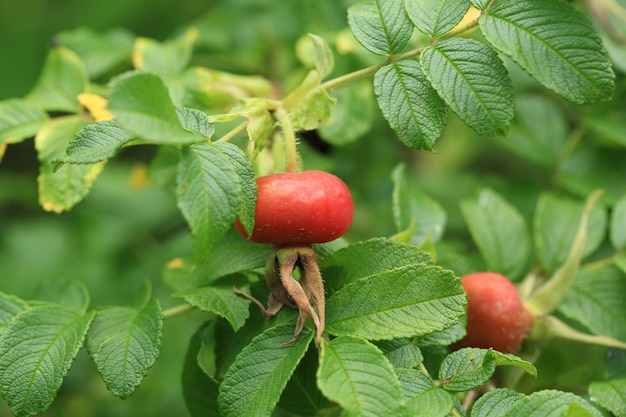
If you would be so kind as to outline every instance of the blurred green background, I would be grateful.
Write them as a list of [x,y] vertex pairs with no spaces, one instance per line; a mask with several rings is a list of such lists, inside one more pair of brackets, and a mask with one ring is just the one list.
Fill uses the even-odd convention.
[[[362,108],[371,118],[370,131],[357,141],[340,147],[327,147],[313,134],[302,140],[301,148],[305,169],[323,169],[335,172],[348,183],[356,201],[356,217],[348,241],[396,234],[391,205],[392,188],[391,171],[400,162],[407,162],[409,174],[425,193],[441,204],[447,214],[445,241],[438,246],[440,262],[460,273],[483,266],[477,257],[455,255],[476,253],[460,213],[458,201],[486,185],[494,188],[519,209],[530,224],[538,194],[545,190],[573,193],[581,198],[596,186],[609,186],[615,195],[626,192],[624,143],[618,146],[610,138],[624,136],[624,77],[618,73],[616,102],[581,109],[568,104],[537,86],[513,64],[508,62],[518,94],[524,93],[528,108],[548,108],[540,120],[515,118],[510,139],[478,137],[453,114],[434,154],[405,148],[395,137],[376,109]],[[38,204],[37,187],[38,163],[32,140],[9,146],[0,166],[0,291],[28,299],[45,299],[52,282],[65,279],[82,281],[91,292],[91,306],[122,305],[148,279],[165,309],[179,304],[161,280],[161,270],[170,259],[191,253],[191,239],[171,193],[145,181],[145,170],[155,151],[149,146],[126,149],[107,165],[89,196],[71,211],[60,215],[44,212]],[[193,25],[200,33],[193,63],[240,74],[262,75],[290,86],[304,74],[294,51],[297,40],[310,31],[334,42],[346,27],[346,9],[354,0],[111,0],[104,2],[69,0],[0,0],[0,100],[25,95],[36,81],[51,43],[59,32],[85,27],[99,31],[119,26],[136,35],[164,40]],[[180,376],[187,341],[207,315],[196,312],[165,320],[163,347],[160,359],[133,396],[126,400],[115,399],[106,389],[83,349],[47,416],[80,417],[187,416],[181,395]],[[565,152],[578,148],[585,158],[566,165],[571,154],[564,152],[551,160],[537,160],[533,142],[545,139],[531,126],[551,124]],[[379,62],[379,57],[358,53],[336,56],[336,76]],[[585,353],[592,355],[594,369],[599,369],[602,351],[572,350],[572,358],[562,358],[564,370]],[[529,390],[554,382],[542,380],[529,383]],[[11,415],[0,399],[0,417]],[[611,115],[615,123],[606,123],[604,115]],[[583,115],[590,123],[581,129]],[[528,138],[529,147],[517,145]],[[580,380],[572,377],[567,383],[576,384]]]

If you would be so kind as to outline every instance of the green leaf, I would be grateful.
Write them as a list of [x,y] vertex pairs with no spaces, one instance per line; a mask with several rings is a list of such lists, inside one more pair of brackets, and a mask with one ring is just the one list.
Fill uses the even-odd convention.
[[206,374],[199,364],[199,356],[201,352],[206,325],[202,325],[190,339],[184,361],[182,377],[182,391],[186,406],[191,417],[204,417],[208,415],[219,416],[218,405],[217,401],[219,384],[217,380]]
[[509,124],[513,116],[514,96],[513,87],[506,68],[495,51],[479,41],[461,38],[452,38],[425,48],[420,58],[424,73],[434,88],[459,117],[478,134],[500,136],[507,134]]
[[433,38],[437,38],[446,33],[459,23],[469,8],[470,4],[470,0],[406,0],[405,5],[407,14],[417,29]]
[[[549,272],[553,272],[563,264],[567,258],[575,238],[583,211],[584,203],[570,198],[556,196],[545,192],[540,196],[537,206],[534,221],[534,234],[536,254],[542,266]],[[601,206],[595,206],[591,212],[587,226],[582,256],[586,257],[595,251],[601,243],[606,235],[607,215],[606,210]]]
[[590,267],[580,269],[571,288],[559,306],[559,311],[567,317],[577,321],[582,324],[594,334],[611,337],[626,342],[626,323],[624,319],[626,315],[626,301],[623,296],[626,292],[626,275],[621,271],[613,267],[594,268]]
[[348,284],[365,277],[381,274],[398,267],[431,262],[429,256],[413,245],[404,244],[383,238],[375,238],[369,240],[356,243],[339,250],[333,254],[321,260],[320,267],[326,282],[326,289],[331,292],[341,288]]
[[83,342],[86,333],[93,318],[93,312],[85,315],[58,305],[42,305],[24,311],[14,318],[0,337],[0,392],[16,417],[28,417],[42,412],[50,406]]
[[74,280],[66,280],[61,279],[57,280],[46,281],[41,284],[37,290],[35,298],[39,301],[45,301],[60,305],[74,310],[79,313],[84,314],[88,309],[90,301],[90,295],[88,290],[82,282]]
[[455,324],[464,313],[466,297],[459,280],[451,271],[447,271],[437,266],[422,264],[413,264],[370,275],[349,284],[332,295],[328,300],[326,308],[326,330],[332,335],[351,335],[373,340],[386,340],[401,337],[409,337],[418,336],[445,329]]
[[410,177],[405,164],[400,164],[392,171],[392,179],[394,186],[392,197],[392,208],[397,231],[407,230],[414,222],[415,226],[409,243],[419,246],[423,244],[426,240],[433,242],[438,242],[442,236],[446,221],[446,213],[440,205],[425,194]]
[[[249,311],[250,301],[243,297],[236,295],[233,291],[232,285],[226,286],[213,285],[213,286],[202,287],[181,293],[174,294],[175,297],[181,297],[189,304],[203,311],[215,313],[224,318],[230,323],[234,331],[238,330],[244,325],[246,320],[249,316]],[[241,290],[247,292],[246,288],[242,286]]]
[[476,8],[479,10],[484,10],[488,5],[492,4],[492,1],[490,0],[470,0],[471,4]]
[[500,273],[515,281],[523,276],[526,272],[531,253],[531,242],[526,222],[517,209],[494,191],[489,189],[483,189],[476,198],[466,199],[461,202],[461,211],[474,241],[477,245],[482,256],[485,260],[489,270]]
[[406,415],[405,405],[401,387],[397,377],[390,363],[376,347],[367,341],[354,337],[343,336],[334,339],[329,343],[322,343],[320,365],[318,369],[318,386],[327,398],[338,403],[345,410],[344,415],[365,417],[394,416],[402,416]]
[[154,299],[142,308],[122,307],[109,307],[98,310],[86,340],[86,347],[109,391],[120,398],[128,398],[146,375],[158,356],[160,351],[163,317],[159,301]]
[[413,368],[402,368],[396,367],[395,371],[402,387],[404,398],[408,400],[414,397],[418,394],[434,388],[435,384],[432,378],[428,375],[420,370]]
[[173,77],[181,73],[188,64],[191,58],[193,45],[199,35],[195,29],[189,29],[183,35],[178,38],[161,43],[152,39],[140,37],[135,42],[133,54],[133,61],[135,68],[148,72],[154,73],[165,78]]
[[254,218],[255,214],[258,188],[255,179],[255,173],[253,165],[242,150],[237,146],[227,142],[217,142],[216,146],[229,157],[231,162],[235,169],[239,177],[241,186],[240,200],[241,204],[238,214],[238,218],[241,223],[249,234],[251,234],[254,226]]
[[63,163],[82,164],[89,164],[104,161],[116,155],[123,146],[136,138],[135,136],[120,126],[116,120],[105,120],[100,122],[87,125],[82,128],[69,143],[66,150],[66,154],[54,161],[55,170],[59,168]]
[[101,31],[94,31],[88,28],[81,27],[68,31],[64,31],[57,35],[57,39],[61,44],[75,52],[83,61],[88,73],[92,79],[101,77],[121,64],[130,61],[134,40],[133,34],[122,28],[113,28]]
[[222,238],[234,221],[240,207],[240,194],[241,186],[239,177],[229,158],[219,147],[209,144],[197,144],[184,148],[178,172],[176,193],[178,205],[191,229],[196,260],[204,258],[215,244]]
[[305,353],[314,334],[306,327],[296,341],[288,346],[282,345],[293,336],[293,323],[268,329],[253,339],[237,356],[234,362],[228,370],[219,389],[219,402],[220,410],[224,417],[269,417],[279,399],[280,395],[295,369]]
[[466,334],[466,321],[463,316],[456,324],[441,331],[433,332],[419,337],[415,339],[415,343],[419,346],[423,347],[434,346],[447,346],[463,338]]
[[88,194],[96,179],[103,167],[103,163],[76,165],[53,166],[53,161],[57,161],[63,156],[70,141],[86,124],[79,116],[67,116],[51,120],[40,130],[35,138],[35,145],[40,163],[40,173],[38,178],[39,188],[39,201],[44,210],[59,213],[69,209],[79,202]]
[[515,113],[508,137],[496,139],[499,144],[503,145],[512,152],[530,161],[543,166],[552,166],[557,162],[569,133],[569,127],[566,119],[560,107],[552,100],[542,95],[535,94],[517,95],[515,102]]
[[626,253],[617,253],[612,257],[615,267],[619,268],[622,272],[626,273]]
[[348,8],[348,22],[351,30],[357,40],[370,52],[381,55],[391,55],[399,53],[405,48],[412,35],[413,27],[405,11],[403,2],[399,1],[369,0],[363,0]]
[[453,352],[445,358],[440,367],[439,373],[439,377],[443,382],[442,387],[447,390],[455,392],[466,391],[479,387],[489,380],[495,371],[496,365],[495,355],[491,349],[465,348]]
[[430,389],[419,393],[409,400],[407,402],[407,409],[410,416],[417,417],[448,417],[450,414],[454,406],[452,398],[449,393],[440,388],[434,387]]
[[331,92],[337,101],[327,122],[318,129],[319,133],[325,141],[333,145],[340,146],[346,145],[355,141],[369,132],[372,128],[374,116],[374,103],[371,82],[360,80],[338,89]]
[[83,63],[75,53],[64,47],[55,47],[48,55],[44,64],[41,75],[33,88],[26,96],[26,100],[47,111],[63,111],[73,113],[78,113],[81,107],[77,98],[79,94],[87,91],[89,84],[87,72]]
[[530,375],[536,377],[537,375],[537,370],[535,366],[531,363],[520,358],[512,354],[507,354],[496,351],[492,351],[493,356],[494,355],[497,366],[516,366],[523,369]]
[[214,132],[214,127],[208,120],[208,116],[203,112],[197,109],[185,107],[176,107],[176,112],[183,128],[204,138],[207,140],[210,139]]
[[315,88],[305,95],[289,113],[295,130],[313,130],[317,128],[328,120],[335,105],[336,99],[328,95],[327,90]]
[[399,62],[380,68],[376,73],[374,79],[374,89],[378,103],[383,115],[400,139],[405,145],[419,149],[431,150],[445,128],[447,121],[447,107],[425,76],[420,65],[417,61],[408,60]]
[[0,101],[0,145],[4,143],[17,143],[27,138],[34,136],[44,125],[48,117],[45,112],[36,107],[25,100],[19,99],[10,99],[8,100]]
[[622,416],[626,415],[626,379],[619,379],[602,382],[594,382],[589,385],[589,394],[593,401],[612,412],[616,416]]
[[161,78],[157,74],[139,72],[135,71],[124,74],[116,78],[111,84],[111,92],[107,108],[113,114],[121,126],[145,140],[152,143],[163,144],[187,144],[206,141],[206,139],[183,128],[175,107],[169,95],[168,89]]
[[610,239],[613,246],[616,250],[621,250],[626,249],[626,194],[618,200],[618,201],[614,206],[611,213],[610,232]]
[[26,302],[14,296],[6,294],[0,292],[0,336],[4,333],[5,329],[12,319],[20,313],[28,309],[29,308]]
[[520,399],[512,405],[504,417],[526,417],[531,415],[542,416],[552,415],[557,416],[567,416],[567,412],[572,403],[576,403],[589,413],[588,415],[596,417],[602,417],[602,414],[596,409],[586,400],[572,393],[553,390],[537,391]]
[[614,76],[609,59],[599,37],[588,20],[568,4],[555,0],[521,0],[497,2],[479,20],[481,31],[493,46],[510,57],[547,88],[575,103],[583,104],[609,99],[612,95],[614,87]]
[[310,45],[302,55],[305,55],[307,59],[311,59],[314,67],[319,75],[320,79],[323,79],[332,73],[334,66],[334,57],[332,51],[326,41],[321,37],[311,33],[309,33],[306,38],[310,41],[305,45]]
[[501,417],[519,400],[525,395],[511,389],[505,388],[498,388],[482,395],[474,404],[471,411],[471,417]]
[[417,345],[409,339],[403,338],[398,339],[386,340],[375,342],[375,344],[383,353],[395,368],[413,368],[422,363],[423,359],[422,353]]

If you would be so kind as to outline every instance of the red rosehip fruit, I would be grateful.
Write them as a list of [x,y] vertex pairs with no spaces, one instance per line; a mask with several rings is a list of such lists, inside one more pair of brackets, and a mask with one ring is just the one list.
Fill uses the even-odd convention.
[[350,191],[344,182],[334,175],[321,171],[311,170],[294,173],[280,173],[257,177],[258,192],[255,213],[255,223],[252,235],[248,236],[238,219],[235,225],[240,234],[254,242],[286,246],[291,245],[306,245],[331,241],[343,235],[349,228],[353,219],[354,207]]
[[463,276],[461,280],[462,285],[468,296],[466,337],[452,345],[453,350],[465,347],[491,348],[504,353],[515,353],[518,349],[533,324],[533,316],[524,306],[517,290],[510,280],[501,274],[489,272],[480,272]]

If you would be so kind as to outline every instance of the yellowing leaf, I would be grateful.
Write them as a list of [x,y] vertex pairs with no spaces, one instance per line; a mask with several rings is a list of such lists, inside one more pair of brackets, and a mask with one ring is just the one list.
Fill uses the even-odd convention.
[[106,110],[107,103],[108,101],[103,97],[99,95],[92,93],[83,93],[78,95],[78,100],[82,106],[84,106],[94,118],[95,121],[98,122],[104,120],[110,120],[114,118],[113,114]]

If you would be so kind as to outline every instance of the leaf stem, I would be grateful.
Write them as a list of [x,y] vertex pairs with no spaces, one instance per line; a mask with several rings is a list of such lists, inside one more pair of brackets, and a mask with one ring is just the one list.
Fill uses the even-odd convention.
[[163,311],[163,317],[167,319],[187,312],[192,310],[192,309],[191,305],[187,304],[182,304],[177,306],[169,308]]
[[247,119],[243,121],[243,122],[236,126],[224,135],[219,139],[216,141],[221,142],[227,142],[229,141],[235,136],[239,133],[246,128],[249,123],[249,119]]
[[297,161],[298,157],[297,150],[297,143],[294,129],[288,114],[286,110],[281,107],[275,111],[276,118],[280,124],[284,135],[286,154],[286,172],[293,173],[297,172]]

